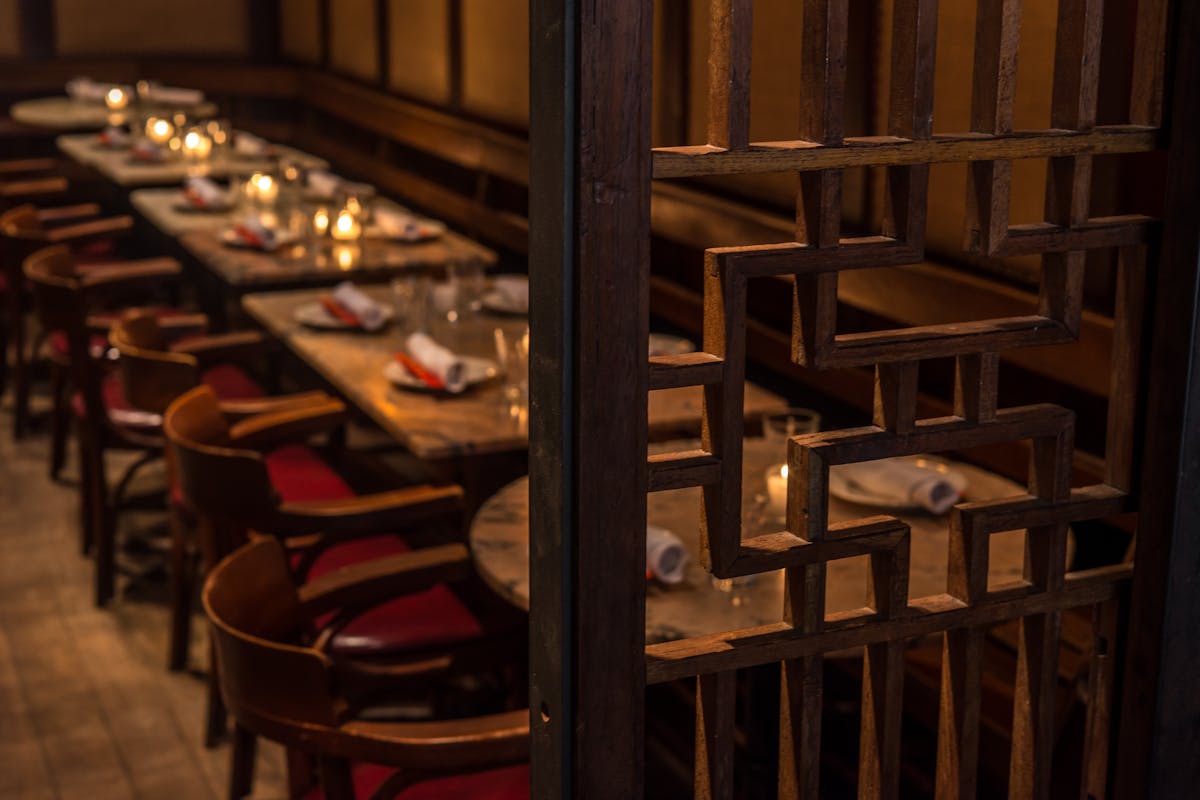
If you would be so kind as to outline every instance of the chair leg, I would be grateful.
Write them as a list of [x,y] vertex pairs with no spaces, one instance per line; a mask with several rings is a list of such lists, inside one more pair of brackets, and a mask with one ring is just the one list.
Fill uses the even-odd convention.
[[232,741],[229,794],[230,800],[240,800],[251,793],[253,785],[257,738],[253,733],[235,723]]
[[93,463],[91,470],[94,497],[93,506],[95,544],[96,582],[96,606],[104,606],[114,596],[115,590],[116,558],[116,514],[109,501],[106,482],[103,448],[95,442],[91,448]]
[[9,330],[11,326],[8,311],[0,311],[0,397],[7,391],[9,372]]
[[320,778],[325,800],[355,800],[352,772],[350,762],[343,758],[328,757],[322,756],[319,765]]
[[210,639],[210,662],[208,680],[208,693],[205,726],[205,747],[211,749],[219,745],[228,733],[228,723],[227,714],[220,691],[218,669],[214,646]]
[[28,362],[25,341],[25,322],[23,314],[15,313],[11,322],[13,349],[12,377],[14,389],[13,434],[15,439],[22,438],[28,427],[30,384]]
[[66,371],[57,365],[51,365],[51,391],[52,403],[51,430],[52,438],[49,471],[51,480],[55,482],[65,465],[70,419],[70,406]]
[[79,422],[77,433],[77,449],[80,467],[79,491],[80,503],[80,531],[81,553],[85,555],[89,553],[95,541],[94,525],[97,515],[94,509],[96,498],[94,488],[96,481],[93,475],[95,463],[90,451],[92,447],[91,441],[81,422]]
[[189,525],[181,510],[171,503],[168,513],[172,541],[170,563],[170,603],[171,619],[168,668],[173,671],[183,670],[187,663],[191,635],[192,607],[195,573],[195,560],[191,554]]

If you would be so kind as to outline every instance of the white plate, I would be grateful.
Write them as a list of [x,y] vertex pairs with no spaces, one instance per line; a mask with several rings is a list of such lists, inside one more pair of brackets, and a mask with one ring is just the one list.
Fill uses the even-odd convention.
[[399,235],[392,235],[386,232],[383,228],[376,224],[367,225],[363,235],[367,238],[398,242],[415,243],[427,241],[439,238],[446,232],[446,226],[437,220],[420,219],[412,232]]
[[695,351],[696,347],[693,342],[684,338],[660,333],[649,333],[649,356],[657,356],[678,355]]
[[493,290],[482,296],[481,302],[484,309],[497,313],[519,315],[528,315],[528,304],[515,301],[512,297],[502,292]]
[[[497,364],[492,360],[484,358],[464,355],[460,357],[464,364],[466,379],[468,387],[490,380],[500,374]],[[403,365],[393,360],[384,368],[384,375],[392,383],[403,388],[417,391],[445,393],[441,390],[436,390],[431,388],[421,380],[411,375]]]
[[[349,325],[328,312],[320,302],[312,302],[298,307],[294,310],[293,317],[298,322],[313,328],[332,330],[344,330],[349,329],[367,331],[363,328],[356,328]],[[394,311],[391,307],[384,305],[382,307],[385,323],[390,323],[394,315]]]
[[233,229],[226,229],[221,232],[220,237],[224,244],[236,248],[256,250],[264,252],[273,252],[279,248],[294,243],[298,237],[286,232],[278,232],[276,235],[276,245],[272,248],[265,248],[256,246],[251,244],[242,238]]
[[[847,501],[872,507],[899,510],[919,510],[923,507],[910,501],[901,501],[894,497],[879,495],[868,491],[853,481],[854,464],[833,466],[829,471],[829,491],[831,495]],[[968,481],[965,475],[943,462],[922,456],[904,457],[903,459],[944,478],[960,494],[968,487]]]

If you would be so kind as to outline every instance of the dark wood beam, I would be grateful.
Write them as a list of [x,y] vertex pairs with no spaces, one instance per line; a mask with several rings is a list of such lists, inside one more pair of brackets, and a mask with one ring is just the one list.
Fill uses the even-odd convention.
[[33,58],[41,59],[54,57],[56,48],[56,36],[54,4],[48,0],[19,0],[20,43],[22,56],[27,59]]
[[248,39],[250,60],[258,63],[269,64],[278,63],[280,52],[280,9],[279,0],[248,0],[246,6],[248,26]]

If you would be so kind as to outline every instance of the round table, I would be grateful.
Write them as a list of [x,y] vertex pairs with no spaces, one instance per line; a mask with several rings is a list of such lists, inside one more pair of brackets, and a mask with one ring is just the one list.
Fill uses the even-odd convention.
[[[649,644],[780,622],[783,614],[783,583],[782,570],[719,586],[699,562],[699,526],[702,489],[691,488],[648,494],[648,523],[670,529],[683,540],[692,557],[683,582],[671,587],[647,580],[646,613],[646,639]],[[477,570],[493,589],[515,606],[529,609],[528,477],[510,483],[482,505],[470,526],[470,545]],[[942,593],[946,590],[949,515],[938,517],[918,512],[897,512],[898,516],[911,526],[909,597],[913,598]],[[828,562],[826,591],[828,613],[864,607],[867,588],[867,556]],[[765,493],[764,474],[768,467],[785,461],[785,446],[760,439],[746,439],[744,450],[744,509],[751,509],[756,495]],[[989,584],[997,584],[1023,577],[1025,531],[1014,531],[991,536]],[[1009,480],[966,463],[954,462],[953,467],[963,473],[969,481],[963,500],[980,501],[1025,494],[1025,488]],[[829,521],[849,520],[887,512],[829,497]],[[695,448],[695,443],[674,443],[662,450],[677,451]]]
[[[101,129],[108,124],[109,111],[103,102],[76,100],[66,96],[53,96],[20,101],[11,106],[9,114],[16,121],[26,125],[60,131],[81,131]],[[201,118],[215,117],[218,113],[218,106],[212,102],[206,101],[197,105],[184,108],[190,117]],[[154,107],[158,111],[172,111],[174,107],[164,105]]]

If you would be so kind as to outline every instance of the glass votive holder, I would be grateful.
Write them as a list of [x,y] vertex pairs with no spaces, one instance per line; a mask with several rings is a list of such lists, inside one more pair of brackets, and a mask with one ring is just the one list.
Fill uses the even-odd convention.
[[482,299],[485,292],[486,282],[483,264],[476,262],[451,264],[446,267],[447,281],[455,287],[453,311],[456,317],[462,317],[469,312],[473,313],[478,312],[482,309]]
[[787,440],[793,436],[814,433],[820,431],[821,415],[813,409],[794,407],[778,413],[766,415],[763,421],[763,428],[764,438],[770,441],[778,442],[782,446],[786,445]]

